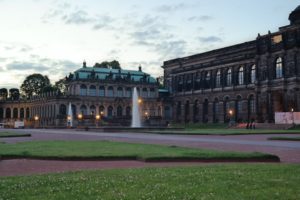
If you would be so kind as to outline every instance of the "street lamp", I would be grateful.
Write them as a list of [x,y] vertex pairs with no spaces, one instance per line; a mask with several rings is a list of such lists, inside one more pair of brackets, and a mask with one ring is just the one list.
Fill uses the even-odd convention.
[[34,117],[35,123],[35,128],[37,128],[37,125],[39,118],[36,114]]
[[293,128],[295,126],[294,119],[294,108],[291,108],[292,116],[292,120]]
[[96,118],[96,126],[98,129],[98,124],[101,117],[98,113],[95,118]]
[[140,104],[142,103],[142,99],[140,97],[138,100],[139,105]]
[[232,126],[234,124],[233,117],[233,110],[231,109],[230,108],[229,113],[230,119],[229,126]]
[[148,119],[149,115],[149,114],[146,110],[145,115],[146,119]]
[[77,117],[78,119],[78,124],[81,125],[82,125],[81,122],[83,118],[83,116],[80,112],[80,115],[79,113]]

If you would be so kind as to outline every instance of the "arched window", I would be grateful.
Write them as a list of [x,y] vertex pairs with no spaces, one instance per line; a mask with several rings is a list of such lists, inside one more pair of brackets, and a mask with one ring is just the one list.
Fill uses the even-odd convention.
[[127,117],[131,116],[131,109],[128,105],[126,108],[126,115]]
[[216,87],[220,87],[221,85],[221,72],[222,71],[218,70],[216,76]]
[[96,113],[96,107],[93,105],[91,105],[90,108],[90,115],[95,115]]
[[30,111],[29,108],[26,108],[26,119],[29,119],[30,115]]
[[181,103],[180,101],[177,103],[176,114],[178,116],[182,115],[181,114]]
[[0,119],[3,119],[4,111],[4,109],[2,108],[0,108]]
[[99,113],[102,117],[104,114],[105,109],[104,106],[100,106],[99,109]]
[[279,56],[276,60],[276,78],[282,78],[283,74],[283,67],[282,58],[280,57]]
[[109,97],[113,97],[114,95],[114,91],[112,86],[108,87],[108,95]]
[[87,107],[84,105],[83,104],[80,108],[80,113],[83,115],[87,115]]
[[148,96],[148,92],[147,88],[143,88],[142,93],[142,97],[143,97],[147,98]]
[[255,108],[256,110],[254,97],[252,94],[249,98],[249,114],[255,113]]
[[25,115],[24,116],[25,112],[24,114],[24,108],[21,108],[20,111],[20,118],[23,119],[24,119]]
[[18,110],[19,109],[15,108],[13,110],[13,118],[16,119],[18,118]]
[[107,110],[107,117],[111,118],[113,115],[113,107],[111,106],[109,106]]
[[214,101],[213,106],[213,122],[215,122],[215,123],[219,121],[218,117],[219,113],[219,102],[217,97]]
[[105,95],[105,87],[104,86],[100,86],[99,89],[99,96],[104,97]]
[[244,84],[244,67],[240,67],[238,73],[238,84],[240,85]]
[[119,97],[123,97],[123,88],[122,87],[118,87],[117,92],[117,96]]
[[251,70],[251,83],[254,83],[256,80],[256,65],[252,65]]
[[210,88],[210,81],[211,77],[210,72],[206,72],[205,79],[205,88]]
[[7,119],[10,119],[11,117],[11,109],[10,108],[6,108],[6,114],[5,115]]
[[[71,106],[73,117],[76,117],[77,115],[77,113],[76,106],[72,104]],[[50,107],[50,109],[51,109],[51,108]]]
[[91,85],[89,89],[89,95],[92,96],[96,96],[96,86],[92,85]]
[[201,81],[201,75],[198,71],[197,73],[196,76],[195,87],[194,85],[195,90],[199,90],[200,89]]
[[208,99],[205,99],[203,103],[202,110],[203,111],[202,116],[202,121],[203,123],[207,123],[208,121],[208,106],[209,104]]
[[66,115],[67,114],[67,110],[66,105],[62,104],[61,104],[59,108],[59,114],[62,115]]
[[169,106],[165,106],[164,111],[165,115],[165,119],[170,120],[171,118],[171,110]]
[[231,86],[232,82],[232,73],[231,69],[228,69],[227,72],[226,76],[226,80],[227,86]]
[[126,97],[131,97],[132,95],[132,89],[128,87],[127,89],[126,87]]
[[123,107],[119,106],[117,108],[117,115],[118,117],[122,117],[123,113],[122,108]]
[[154,88],[150,88],[150,92],[149,95],[150,93],[150,98],[155,98],[155,89]]
[[80,88],[80,95],[83,96],[87,96],[87,86],[85,85],[81,85]]
[[239,119],[240,115],[242,112],[243,107],[242,106],[242,97],[241,96],[237,96],[236,105],[236,116],[237,120],[239,120],[238,117]]

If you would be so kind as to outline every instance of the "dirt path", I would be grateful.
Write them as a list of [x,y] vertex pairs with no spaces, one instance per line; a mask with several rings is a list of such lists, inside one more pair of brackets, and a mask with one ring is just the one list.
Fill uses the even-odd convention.
[[0,176],[14,176],[27,175],[40,174],[55,173],[71,171],[87,170],[102,169],[113,169],[132,168],[155,167],[160,167],[183,166],[190,166],[207,165],[213,163],[199,162],[160,162],[150,163],[139,161],[67,161],[45,160],[21,159],[14,159],[10,160],[4,160],[0,161]]

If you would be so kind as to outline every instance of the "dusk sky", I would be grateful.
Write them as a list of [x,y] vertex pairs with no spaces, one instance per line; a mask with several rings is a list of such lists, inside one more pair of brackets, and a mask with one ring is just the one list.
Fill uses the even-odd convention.
[[0,87],[19,87],[26,76],[33,73],[48,75],[52,83],[81,67],[83,60],[87,61],[87,66],[93,66],[95,62],[109,61],[114,59],[118,60],[124,69],[138,69],[138,64],[142,65],[144,71],[156,77],[164,74],[161,68],[164,60],[182,57],[255,39],[258,33],[267,34],[268,30],[275,32],[278,28],[289,24],[288,15],[297,7],[300,2],[295,0],[172,0],[154,0],[150,1],[132,0],[17,0],[0,0]]

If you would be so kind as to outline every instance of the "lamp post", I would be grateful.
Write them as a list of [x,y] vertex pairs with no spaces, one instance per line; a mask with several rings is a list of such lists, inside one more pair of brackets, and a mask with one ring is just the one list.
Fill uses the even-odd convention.
[[292,121],[293,127],[295,126],[294,119],[294,108],[291,108],[292,117]]
[[234,123],[233,118],[233,110],[231,109],[230,108],[229,113],[230,120],[229,125],[230,127],[233,126]]
[[34,117],[35,123],[35,128],[37,128],[37,125],[39,118],[36,114]]
[[83,125],[81,123],[81,121],[83,117],[83,116],[80,112],[80,115],[79,113],[77,117],[79,122],[78,123],[79,125]]

